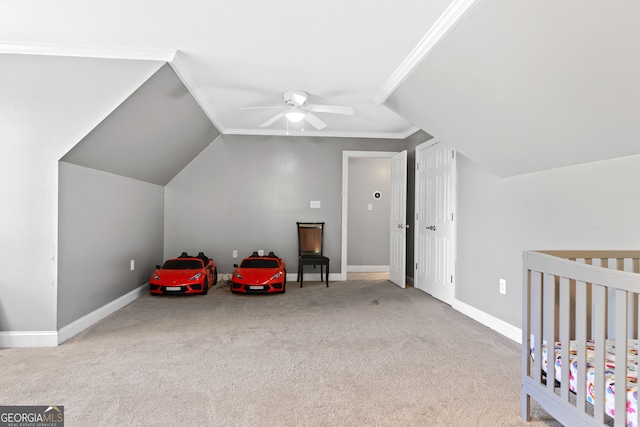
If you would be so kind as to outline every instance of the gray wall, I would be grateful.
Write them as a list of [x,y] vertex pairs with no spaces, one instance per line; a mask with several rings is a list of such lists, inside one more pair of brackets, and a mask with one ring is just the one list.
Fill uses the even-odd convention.
[[[59,247],[57,317],[57,325],[59,329],[126,294],[148,281],[148,277],[155,264],[162,256],[163,234],[163,187],[158,185],[71,164],[59,162]],[[130,271],[130,260],[135,260],[135,269]]]
[[[221,273],[232,272],[232,265],[255,250],[273,251],[286,261],[289,274],[297,271],[297,252],[296,221],[322,221],[326,222],[325,239],[325,254],[331,258],[331,272],[338,273],[341,265],[341,211],[342,155],[343,150],[400,151],[404,148],[402,140],[248,136],[221,135],[165,187],[165,223],[164,258],[173,257],[184,251],[192,252],[203,251],[215,260]],[[320,200],[321,209],[310,209],[310,200]],[[240,251],[237,259],[232,258],[233,249]]]
[[[521,310],[522,254],[524,250],[547,249],[638,249],[640,238],[640,155],[522,175],[503,179],[458,153],[458,235],[456,299],[518,327],[521,325]],[[507,279],[507,295],[499,294],[499,278]]]
[[3,273],[0,278],[0,341],[12,343],[16,339],[32,340],[30,331],[55,332],[57,319],[56,307],[58,263],[58,160],[161,66],[159,62],[52,56],[23,55],[0,55],[0,65],[3,77],[0,81],[1,94],[0,157],[0,198],[3,207],[0,211],[0,268]]
[[[390,165],[390,158],[361,158],[355,157],[349,159],[348,178],[348,238],[347,266],[388,266],[390,253],[390,236],[389,232],[390,214],[390,192],[391,188]],[[374,191],[380,191],[383,196],[377,200],[373,197]],[[368,210],[368,204],[372,204],[372,210]]]

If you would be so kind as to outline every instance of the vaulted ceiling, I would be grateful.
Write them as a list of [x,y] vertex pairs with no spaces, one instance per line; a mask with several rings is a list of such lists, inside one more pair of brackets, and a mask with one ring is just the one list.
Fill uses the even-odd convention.
[[[30,65],[37,68],[39,58],[70,57],[104,58],[112,68],[120,61],[168,62],[201,110],[222,134],[296,135],[383,138],[405,138],[420,128],[498,174],[505,176],[640,153],[640,129],[636,124],[640,102],[640,55],[636,53],[640,40],[640,4],[630,0],[607,2],[588,0],[517,2],[510,0],[455,0],[372,2],[363,1],[307,3],[291,0],[228,2],[187,0],[86,2],[34,0],[30,2],[0,2],[0,63],[13,54],[30,54]],[[282,91],[301,90],[309,93],[308,103],[353,106],[353,116],[316,113],[328,126],[318,131],[307,122],[296,124],[281,119],[268,126],[260,127],[281,109],[241,109],[259,106],[282,106]],[[34,92],[23,95],[37,101],[41,89],[34,81]],[[11,79],[11,75],[0,68],[0,78]],[[13,101],[0,97],[5,106]]]

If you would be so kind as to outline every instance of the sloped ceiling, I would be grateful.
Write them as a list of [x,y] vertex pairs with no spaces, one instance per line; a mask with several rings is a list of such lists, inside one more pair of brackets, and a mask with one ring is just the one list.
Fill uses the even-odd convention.
[[[373,99],[404,59],[422,38],[426,36],[458,0],[401,0],[382,2],[330,0],[311,2],[292,0],[207,1],[197,0],[114,0],[98,2],[79,2],[75,0],[30,0],[26,1],[0,1],[0,52],[58,52],[121,58],[148,59],[168,50],[178,52],[172,66],[219,130],[226,134],[271,135],[303,135],[370,138],[403,138],[417,130],[410,123]],[[282,95],[286,90],[301,90],[309,93],[308,103],[351,106],[355,110],[353,115],[317,113],[328,126],[318,131],[306,121],[294,125],[282,118],[265,127],[260,126],[280,111],[276,109],[240,109],[245,107],[274,106],[286,108]]]
[[640,153],[640,55],[637,50],[640,45],[640,1],[540,1],[482,0],[477,2],[457,26],[415,69],[386,101],[386,105],[408,120],[502,177]]
[[169,65],[165,64],[61,159],[63,161],[164,186],[220,134]]

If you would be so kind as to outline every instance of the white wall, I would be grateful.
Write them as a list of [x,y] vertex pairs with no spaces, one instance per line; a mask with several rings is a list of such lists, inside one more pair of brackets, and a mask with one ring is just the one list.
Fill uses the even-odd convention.
[[[0,277],[0,333],[19,334],[23,331],[52,331],[56,330],[58,160],[91,129],[131,93],[159,67],[160,63],[148,62],[34,56],[26,55],[0,55],[0,157],[0,198],[2,205],[0,212],[0,269],[3,273]],[[0,341],[6,342],[4,334]]]
[[[523,175],[502,179],[462,155],[458,156],[458,242],[456,298],[473,307],[517,327],[521,325],[522,252],[526,250],[545,249],[638,249],[640,242],[640,156],[635,156],[580,165]],[[499,294],[499,278],[507,280],[507,295]]]

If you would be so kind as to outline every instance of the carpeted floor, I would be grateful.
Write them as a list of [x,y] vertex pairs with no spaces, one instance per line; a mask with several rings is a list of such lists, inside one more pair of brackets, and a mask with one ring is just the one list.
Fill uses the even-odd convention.
[[222,283],[211,289],[207,296],[179,297],[158,297],[144,296],[56,348],[0,349],[0,405],[64,405],[67,426],[531,426],[559,425],[533,403],[536,417],[530,424],[520,419],[520,346],[459,313],[415,288],[401,289],[384,279],[332,282],[329,288],[318,282],[308,282],[301,290],[296,282],[288,282],[286,295],[232,295]]

